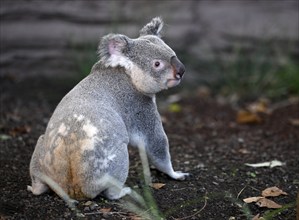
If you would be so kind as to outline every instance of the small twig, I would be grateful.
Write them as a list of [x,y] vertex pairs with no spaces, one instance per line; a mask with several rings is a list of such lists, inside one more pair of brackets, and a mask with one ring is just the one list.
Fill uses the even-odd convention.
[[96,215],[104,215],[102,214],[114,215],[114,214],[125,217],[129,215],[129,213],[123,212],[109,212],[105,213],[98,211],[99,212],[94,212],[84,213],[85,216]]
[[252,186],[249,186],[250,188],[256,191],[260,192],[260,190]]
[[299,101],[298,97],[297,99],[291,100],[282,101],[274,104],[269,109],[270,112],[273,112],[278,109],[290,106],[291,105],[297,104]]
[[239,199],[239,197],[246,188],[248,186],[244,186],[246,187],[243,187],[239,193],[237,195],[237,199]]
[[[138,214],[139,216],[144,217],[145,217],[147,213],[150,217],[151,209],[153,208],[150,208]],[[150,219],[150,218],[149,217],[149,219]]]
[[178,191],[188,189],[188,187],[183,187],[185,188],[172,189],[170,190],[173,191]]
[[198,211],[193,214],[192,215],[181,218],[176,219],[179,220],[187,219],[193,217],[197,215],[203,210],[204,210],[207,204],[208,197],[207,196],[207,192],[204,197],[204,204],[202,208]]

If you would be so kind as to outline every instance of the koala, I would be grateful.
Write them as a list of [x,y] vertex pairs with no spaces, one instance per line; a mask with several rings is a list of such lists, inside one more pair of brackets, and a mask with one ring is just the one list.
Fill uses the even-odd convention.
[[[60,101],[48,123],[45,133],[39,137],[30,162],[30,174],[33,185],[26,188],[35,195],[40,195],[50,188],[70,205],[75,201],[80,199],[93,198],[100,194],[108,199],[115,200],[131,193],[131,189],[123,186],[128,176],[129,162],[128,145],[144,149],[149,161],[154,167],[174,179],[183,180],[190,174],[173,170],[172,166],[168,140],[162,125],[161,119],[157,109],[155,94],[161,91],[175,86],[180,83],[185,72],[185,68],[171,48],[162,40],[160,35],[163,25],[162,19],[158,17],[153,19],[140,30],[140,35],[136,40],[120,34],[109,34],[103,37],[98,47],[99,61],[93,66],[89,75],[80,82]],[[109,179],[115,180],[120,184],[114,185]]]

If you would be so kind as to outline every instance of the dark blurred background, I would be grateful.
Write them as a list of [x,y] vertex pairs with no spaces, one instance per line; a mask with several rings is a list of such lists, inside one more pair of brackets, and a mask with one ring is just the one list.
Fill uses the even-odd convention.
[[0,11],[1,24],[0,31],[1,42],[0,75],[2,79],[9,79],[18,82],[31,77],[40,76],[56,79],[70,77],[79,80],[88,74],[92,66],[97,60],[96,51],[98,42],[102,36],[111,32],[122,33],[134,38],[138,37],[140,28],[156,16],[160,16],[165,20],[164,39],[176,52],[187,68],[184,86],[178,87],[188,89],[191,93],[204,92],[218,94],[228,97],[241,98],[248,98],[265,97],[273,99],[282,99],[295,95],[299,95],[299,34],[298,1],[252,0],[230,0],[201,1],[197,0],[167,1],[135,1],[57,0],[48,1],[44,0],[1,0]]

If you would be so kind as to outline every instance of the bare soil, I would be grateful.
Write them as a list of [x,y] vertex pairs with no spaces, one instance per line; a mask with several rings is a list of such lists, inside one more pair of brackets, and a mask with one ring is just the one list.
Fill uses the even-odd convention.
[[[170,141],[172,159],[175,169],[191,173],[193,177],[184,181],[176,181],[153,169],[151,171],[154,183],[161,183],[166,184],[161,189],[151,189],[159,209],[167,219],[251,219],[258,213],[272,219],[287,220],[296,218],[296,201],[299,184],[299,127],[290,121],[299,118],[299,103],[288,103],[278,108],[270,114],[261,115],[263,122],[256,124],[246,125],[236,123],[236,109],[227,104],[220,104],[211,97],[202,98],[194,95],[185,98],[178,103],[181,108],[179,112],[172,112],[165,109],[161,111],[165,129]],[[36,197],[26,190],[27,185],[31,184],[29,173],[29,164],[31,155],[38,137],[43,133],[53,110],[60,100],[73,86],[74,82],[68,79],[53,80],[46,78],[37,78],[27,79],[19,82],[14,79],[2,78],[0,84],[1,91],[0,150],[0,219],[138,219],[135,213],[130,212],[121,207],[121,201],[108,201],[100,197],[91,200],[81,201],[78,208],[85,217],[81,217],[77,212],[70,210],[58,196],[51,192]],[[277,210],[259,207],[253,203],[247,205],[243,202],[244,198],[260,195],[262,190],[275,185],[289,194],[270,198],[284,207]],[[143,187],[143,182],[141,178],[142,169],[138,154],[135,150],[130,149],[130,172],[127,185],[140,192]],[[286,164],[272,168],[267,167],[257,168],[246,166],[245,163],[255,163],[271,161],[276,159]]]

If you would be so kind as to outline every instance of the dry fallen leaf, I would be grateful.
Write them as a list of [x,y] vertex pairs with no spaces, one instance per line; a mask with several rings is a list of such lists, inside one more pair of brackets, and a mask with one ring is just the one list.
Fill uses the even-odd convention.
[[268,167],[272,168],[278,166],[282,166],[286,164],[282,162],[277,160],[273,160],[273,161],[259,163],[253,164],[245,163],[246,166],[255,167],[253,168],[264,167]]
[[14,137],[15,137],[22,134],[26,134],[30,132],[31,131],[31,127],[27,125],[22,126],[16,127],[15,127],[9,131],[9,134]]
[[260,196],[258,197],[249,197],[242,200],[246,203],[258,202],[256,201],[259,201],[261,198],[265,198]]
[[207,98],[211,96],[211,91],[209,87],[205,86],[200,86],[196,91],[196,95],[200,98]]
[[248,106],[248,110],[253,113],[267,113],[269,112],[268,107],[269,101],[264,99],[262,99],[258,101],[253,103]]
[[142,220],[143,218],[139,216],[131,214],[130,214],[129,218],[130,216],[130,220]]
[[264,218],[259,216],[261,215],[259,214],[255,215],[252,219],[253,220],[264,220]]
[[272,196],[270,197],[275,197],[281,195],[286,195],[288,194],[277,187],[275,185],[274,187],[270,187],[265,189],[265,190],[262,191],[262,196],[267,197]]
[[262,119],[255,113],[253,113],[249,111],[243,110],[239,110],[237,114],[237,123],[242,124],[254,124],[261,123],[262,121]]
[[111,208],[101,208],[99,211],[102,213],[109,213],[111,210]]
[[283,206],[281,205],[280,205],[269,199],[265,198],[263,198],[259,199],[256,203],[259,207],[264,207],[271,208],[275,209],[280,208]]
[[250,152],[248,149],[242,148],[237,151],[240,152],[242,154],[249,154]]
[[299,119],[289,119],[289,123],[294,126],[299,126]]
[[[262,196],[256,197],[249,197],[242,200],[246,203],[250,203],[254,202],[260,207],[265,207],[275,209],[282,208],[282,205],[278,204],[275,202],[269,199],[268,199],[264,197],[273,196],[286,195],[288,194],[277,187],[273,186],[275,187],[269,187],[262,191]],[[259,217],[259,214],[258,214],[251,220],[261,220],[265,219],[263,217]]]
[[166,185],[167,184],[161,183],[153,183],[152,182],[151,187],[158,190],[159,189],[160,189]]

